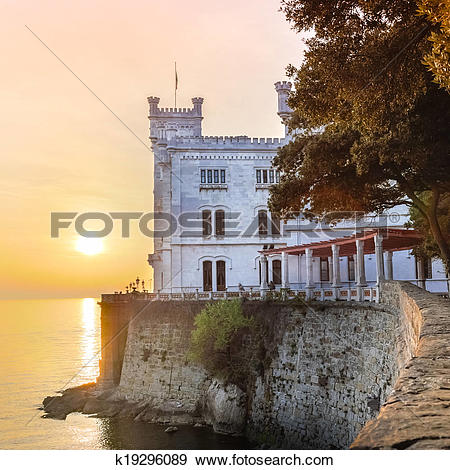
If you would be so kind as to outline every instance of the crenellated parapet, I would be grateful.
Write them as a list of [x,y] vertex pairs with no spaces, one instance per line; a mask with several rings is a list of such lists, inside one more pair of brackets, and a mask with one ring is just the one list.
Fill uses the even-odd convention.
[[193,108],[171,108],[167,107],[161,108],[159,107],[160,97],[149,96],[147,100],[149,104],[149,118],[156,117],[165,117],[169,118],[178,117],[184,118],[189,117],[202,117],[202,106],[204,99],[199,97],[192,98]]
[[285,145],[288,141],[284,138],[253,138],[246,136],[211,136],[191,137],[175,136],[175,138],[167,141],[167,147],[175,149],[194,148],[199,148],[212,149],[217,148],[244,149],[267,150],[275,150],[281,146]]

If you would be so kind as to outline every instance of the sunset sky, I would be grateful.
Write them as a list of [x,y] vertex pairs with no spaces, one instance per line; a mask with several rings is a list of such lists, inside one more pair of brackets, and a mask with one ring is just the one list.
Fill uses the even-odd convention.
[[179,77],[178,106],[190,108],[193,95],[205,97],[203,129],[205,135],[241,135],[277,137],[282,135],[282,127],[276,114],[277,100],[273,85],[275,81],[285,79],[285,66],[300,63],[303,47],[301,37],[293,32],[279,9],[279,0],[191,0],[90,1],[0,0],[1,128],[1,174],[2,230],[0,236],[1,275],[0,298],[87,297],[121,289],[138,275],[148,281],[152,276],[145,256],[153,250],[151,240],[139,234],[135,223],[129,239],[120,239],[120,223],[116,224],[113,233],[104,239],[104,251],[90,256],[77,251],[75,229],[63,229],[59,239],[50,238],[50,213],[58,211],[82,212],[91,211],[151,211],[153,207],[152,190],[152,154],[26,29],[25,24],[64,62],[144,141],[148,142],[147,95],[161,96],[161,106],[173,107],[174,63],[176,59]]

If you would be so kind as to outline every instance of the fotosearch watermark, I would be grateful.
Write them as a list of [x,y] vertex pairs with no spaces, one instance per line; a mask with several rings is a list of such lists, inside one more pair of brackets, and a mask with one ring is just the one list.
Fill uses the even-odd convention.
[[51,212],[51,238],[59,238],[63,230],[74,229],[78,235],[88,238],[103,238],[109,236],[119,224],[122,238],[130,238],[132,221],[136,222],[138,233],[150,238],[164,238],[175,236],[182,238],[203,238],[207,237],[244,238],[252,237],[263,238],[291,237],[293,233],[300,232],[309,239],[317,239],[322,235],[348,236],[363,229],[376,229],[382,232],[393,226],[400,226],[401,214],[395,212],[373,215],[369,215],[358,212],[334,212],[318,215],[310,213],[285,220],[280,220],[265,209],[255,210],[254,214],[218,209],[204,209],[206,210],[183,212],[177,216],[164,212]]

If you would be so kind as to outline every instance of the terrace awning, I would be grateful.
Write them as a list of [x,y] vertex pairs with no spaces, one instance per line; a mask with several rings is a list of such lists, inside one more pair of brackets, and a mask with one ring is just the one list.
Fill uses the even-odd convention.
[[412,249],[421,242],[422,237],[416,230],[402,229],[373,229],[367,231],[359,232],[352,236],[325,240],[307,244],[282,247],[260,251],[261,254],[268,255],[285,253],[291,255],[298,255],[305,254],[307,249],[312,250],[312,256],[319,257],[327,257],[332,256],[332,245],[339,246],[339,256],[349,256],[357,254],[356,241],[360,240],[364,241],[364,254],[370,254],[375,253],[375,237],[380,234],[383,238],[383,251],[393,252]]

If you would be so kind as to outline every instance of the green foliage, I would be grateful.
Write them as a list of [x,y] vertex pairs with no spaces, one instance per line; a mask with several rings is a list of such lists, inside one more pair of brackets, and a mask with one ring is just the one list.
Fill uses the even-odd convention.
[[[236,373],[236,369],[239,365],[239,359],[237,354],[233,351],[233,343],[244,330],[254,325],[253,319],[245,317],[242,312],[242,305],[240,299],[218,301],[208,304],[194,319],[195,328],[192,334],[189,355],[189,359],[193,362],[203,365],[209,372],[217,376],[229,379]],[[239,349],[235,352],[239,353]]]
[[418,13],[426,18],[433,25],[433,29],[428,38],[432,45],[432,49],[424,57],[424,63],[433,74],[435,83],[436,83],[450,91],[450,2],[439,0],[418,0]]
[[[436,84],[423,62],[423,57],[431,51],[432,44],[426,38],[434,26],[426,17],[418,14],[416,0],[348,0],[341,2],[318,0],[282,0],[282,9],[297,31],[314,30],[314,36],[308,40],[304,61],[298,69],[290,65],[288,71],[295,84],[289,103],[294,112],[290,125],[293,130],[301,129],[293,141],[280,150],[274,162],[282,174],[280,183],[272,187],[269,204],[270,210],[286,218],[307,211],[306,215],[323,217],[331,211],[340,213],[338,218],[354,217],[354,212],[381,212],[400,204],[407,204],[416,208],[426,220],[444,262],[450,264],[450,248],[447,235],[436,212],[438,205],[450,193],[450,94]],[[430,192],[430,200],[419,199],[424,192]]]

